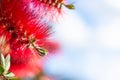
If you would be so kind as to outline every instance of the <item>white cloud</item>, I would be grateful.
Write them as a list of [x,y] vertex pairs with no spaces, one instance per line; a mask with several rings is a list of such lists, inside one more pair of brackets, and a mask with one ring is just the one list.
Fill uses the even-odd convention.
[[102,55],[101,57],[100,53],[101,54],[100,52],[98,56],[96,53],[93,55],[89,53],[89,55],[90,56],[86,57],[86,60],[84,64],[85,64],[83,68],[84,74],[85,72],[87,77],[88,75],[89,79],[87,80],[120,80],[120,75],[119,77],[120,71],[120,63],[119,65],[120,60],[119,56],[115,55]]
[[81,17],[80,19],[75,12],[69,12],[65,14],[64,17],[60,23],[60,25],[59,23],[56,27],[56,34],[59,39],[60,40],[64,42],[65,44],[70,45],[85,45],[87,43],[89,35],[90,35],[89,32],[89,30],[84,23]]
[[104,1],[107,5],[117,9],[120,9],[120,0],[104,0]]
[[111,49],[115,50],[119,50],[120,46],[120,22],[119,24],[120,19],[118,18],[112,18],[110,22],[109,20],[109,23],[103,24],[101,24],[98,28],[96,32],[97,32],[97,33],[96,37],[98,38],[96,38],[99,45],[102,46],[102,47],[108,49],[106,48],[113,50]]
[[[120,63],[119,65],[120,59],[120,55],[118,54],[116,54],[116,52],[119,53],[120,49],[120,16],[117,15],[109,11],[107,7],[111,8],[112,7],[120,10],[119,1],[117,3],[117,0],[99,0],[97,1],[101,1],[101,3],[97,2],[99,3],[96,2],[97,0],[91,0],[91,2],[86,2],[89,0],[83,0],[84,4],[82,3],[77,3],[79,4],[83,4],[79,6],[84,10],[84,8],[87,12],[87,9],[95,14],[100,14],[99,21],[99,23],[95,25],[97,26],[91,28],[91,32],[90,30],[85,24],[81,17],[76,15],[76,13],[72,13],[70,12],[66,14],[64,19],[63,20],[60,25],[56,26],[56,34],[58,38],[58,40],[62,41],[65,45],[69,46],[73,46],[75,48],[71,48],[73,49],[77,48],[75,47],[76,45],[87,46],[87,48],[85,48],[86,52],[85,53],[80,50],[75,50],[77,51],[72,53],[74,54],[72,58],[70,56],[70,49],[66,49],[65,55],[64,56],[64,52],[62,56],[66,58],[65,59],[61,58],[60,63],[62,63],[58,66],[63,65],[69,65],[69,66],[66,71],[66,66],[62,67],[59,67],[63,69],[61,69],[53,62],[55,66],[51,66],[53,70],[58,71],[56,70],[65,71],[69,73],[73,73],[73,65],[75,64],[79,67],[83,67],[76,70],[75,69],[76,74],[83,75],[91,80],[120,80]],[[84,58],[82,58],[75,54],[76,52],[78,53]],[[82,70],[84,72],[79,73],[80,71],[78,70]],[[104,1],[106,4],[108,4],[103,6]],[[54,60],[57,62],[58,62],[57,60],[58,58]],[[78,1],[81,2],[81,0]],[[112,49],[113,51],[113,52],[111,51]],[[58,73],[57,71],[56,75]],[[103,49],[100,48],[102,47]],[[74,63],[77,62],[79,63]],[[105,10],[104,8],[105,6]],[[91,42],[90,40],[91,38]]]

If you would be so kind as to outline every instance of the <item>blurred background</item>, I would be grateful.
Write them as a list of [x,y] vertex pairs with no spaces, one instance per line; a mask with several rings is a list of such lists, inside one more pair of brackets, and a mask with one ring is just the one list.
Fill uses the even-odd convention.
[[54,80],[120,80],[120,0],[69,0],[68,3],[72,3],[76,6],[76,10],[69,10],[65,8],[64,11],[64,16],[58,23],[54,28],[55,33],[54,35],[55,39],[59,42],[61,46],[61,50],[57,55],[53,55],[47,58],[44,65],[44,70],[47,75],[54,78]]

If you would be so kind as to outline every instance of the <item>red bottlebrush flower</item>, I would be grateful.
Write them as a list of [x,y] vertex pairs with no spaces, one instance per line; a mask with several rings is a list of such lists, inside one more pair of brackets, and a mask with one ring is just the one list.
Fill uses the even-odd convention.
[[[52,51],[53,53],[53,49],[56,49],[56,44],[54,44],[49,40],[49,36],[51,33],[51,27],[50,25],[53,20],[54,22],[54,19],[58,17],[58,16],[61,12],[61,7],[63,3],[63,0],[23,0],[0,0],[0,36],[2,36],[6,37],[6,43],[9,45],[11,58],[11,66],[10,71],[11,71],[16,74],[15,75],[19,77],[23,77],[32,76],[39,72],[42,67],[42,64],[41,59],[39,55],[43,56],[44,55],[45,55],[46,50],[51,52]],[[53,46],[55,47],[52,47]]]

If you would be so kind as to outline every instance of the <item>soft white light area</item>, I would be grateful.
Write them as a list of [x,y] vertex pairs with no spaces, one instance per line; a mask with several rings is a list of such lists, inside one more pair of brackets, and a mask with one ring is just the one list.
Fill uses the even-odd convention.
[[113,8],[120,9],[120,0],[104,0],[104,1],[107,5],[112,7]]
[[120,21],[119,23],[120,19],[118,18],[112,18],[110,22],[109,20],[109,23],[99,25],[97,31],[96,30],[97,33],[96,38],[97,36],[96,40],[97,39],[96,41],[98,42],[98,45],[103,46],[101,47],[108,49],[106,48],[111,49],[119,50],[120,48]]
[[89,52],[88,55],[86,55],[85,59],[87,60],[84,62],[84,66],[82,70],[83,70],[87,77],[88,75],[89,79],[87,80],[120,80],[120,75],[119,77],[120,71],[120,63],[119,65],[120,60],[119,55],[113,55],[115,54],[110,55],[112,54],[106,55],[106,52],[105,54],[104,52],[105,55],[100,55],[103,54],[104,53],[96,52],[94,53]]
[[[78,14],[77,15],[75,11],[70,11],[63,17],[65,17],[56,27],[56,31],[57,39],[62,42],[62,46],[65,46],[63,51],[61,51],[61,55],[51,59],[48,63],[48,65],[50,72],[54,74],[54,75],[61,74],[62,76],[67,75],[67,77],[73,77],[71,76],[79,77],[79,79],[70,79],[73,80],[120,80],[120,14],[118,13],[120,9],[119,0],[73,0],[75,1],[76,1],[77,6],[77,10],[79,10]],[[93,22],[92,25],[86,24],[87,22],[89,23]]]
[[86,45],[87,44],[89,39],[88,38],[90,34],[89,32],[89,28],[87,27],[86,26],[82,19],[82,18],[77,16],[76,13],[71,11],[72,12],[65,13],[64,18],[62,18],[62,19],[58,25],[56,25],[56,31],[55,29],[56,33],[56,34],[59,40],[63,41],[65,44],[70,45],[74,45],[72,46],[79,45]]

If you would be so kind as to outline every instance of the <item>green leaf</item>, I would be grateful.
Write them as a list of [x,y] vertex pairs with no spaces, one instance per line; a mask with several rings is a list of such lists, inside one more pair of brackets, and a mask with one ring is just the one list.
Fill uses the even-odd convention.
[[10,80],[22,80],[18,78],[10,78],[12,79],[7,79]]
[[72,4],[65,4],[63,5],[69,9],[75,9],[75,6]]
[[8,78],[13,78],[15,75],[11,72],[4,75],[4,76]]
[[4,70],[4,69],[1,65],[0,67],[0,74],[3,74]]
[[0,53],[0,62],[2,67],[5,68],[5,59],[2,53]]
[[5,59],[5,73],[8,72],[8,71],[10,67],[10,56],[9,53]]

